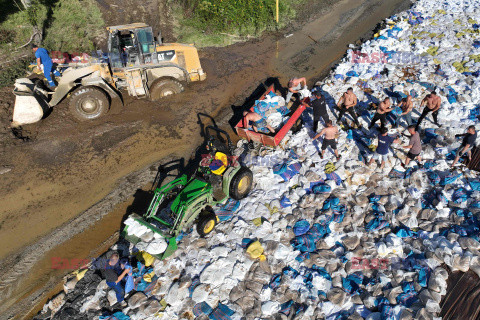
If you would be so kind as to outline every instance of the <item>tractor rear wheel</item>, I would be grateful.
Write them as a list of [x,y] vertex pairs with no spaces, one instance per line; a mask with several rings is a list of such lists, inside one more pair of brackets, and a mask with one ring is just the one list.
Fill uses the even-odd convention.
[[70,98],[69,104],[69,108],[72,114],[77,120],[82,121],[90,120],[98,118],[104,115],[108,112],[110,104],[109,99],[107,95],[102,89],[91,86],[81,87],[73,92]]
[[200,213],[199,220],[197,224],[197,231],[200,236],[200,237],[204,237],[212,231],[215,227],[217,222],[217,218],[215,214],[214,213],[210,211],[205,210]]
[[232,179],[229,187],[230,197],[236,200],[240,200],[244,198],[248,195],[252,188],[253,184],[253,174],[249,168],[242,166]]
[[158,101],[162,98],[166,97],[170,95],[177,94],[184,90],[183,84],[178,81],[173,79],[162,79],[164,80],[159,80],[155,81],[150,89],[150,96],[152,101]]

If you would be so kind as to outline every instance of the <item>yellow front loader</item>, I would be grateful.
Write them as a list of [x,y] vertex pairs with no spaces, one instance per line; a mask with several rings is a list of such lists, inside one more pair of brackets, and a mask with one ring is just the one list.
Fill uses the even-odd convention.
[[122,92],[126,91],[131,96],[139,98],[146,98],[156,101],[164,97],[182,92],[187,84],[191,82],[206,80],[206,75],[201,66],[197,50],[193,45],[173,43],[162,43],[161,35],[154,37],[151,27],[143,23],[135,23],[124,25],[107,27],[108,35],[108,58],[99,58],[86,64],[74,63],[67,65],[58,81],[58,85],[53,93],[27,79],[17,79],[14,91],[16,98],[13,120],[13,126],[35,122],[41,119],[46,109],[54,107],[67,97],[70,110],[73,116],[80,121],[99,118],[108,112],[113,99],[118,99],[123,102]]

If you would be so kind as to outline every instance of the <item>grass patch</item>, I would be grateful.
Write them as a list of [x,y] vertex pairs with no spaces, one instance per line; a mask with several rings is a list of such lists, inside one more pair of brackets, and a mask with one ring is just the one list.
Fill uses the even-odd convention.
[[[180,42],[193,43],[198,47],[211,46],[224,46],[251,38],[260,36],[263,32],[285,27],[289,23],[295,18],[296,12],[295,8],[290,1],[282,0],[279,1],[279,24],[276,23],[276,0],[183,0],[179,1],[171,2],[174,8],[173,12],[177,22],[177,24],[174,30]],[[294,5],[298,6],[306,0],[301,0]]]
[[96,49],[98,43],[105,34],[104,23],[100,10],[93,0],[59,0],[52,9],[52,21],[47,29],[44,41],[45,46],[51,50],[58,50],[64,52],[69,52],[80,51],[89,52]]

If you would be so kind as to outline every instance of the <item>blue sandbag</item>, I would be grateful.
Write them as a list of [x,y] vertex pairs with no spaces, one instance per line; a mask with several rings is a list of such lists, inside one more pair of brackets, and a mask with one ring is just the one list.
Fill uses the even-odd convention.
[[230,320],[232,316],[235,312],[227,306],[221,303],[220,302],[217,308],[216,308],[208,315],[209,319],[214,320]]
[[213,310],[211,306],[208,303],[204,302],[199,302],[201,303],[197,303],[193,308],[193,314],[198,317],[202,315],[207,315],[211,314]]
[[327,184],[316,184],[312,189],[312,190],[314,194],[329,193],[331,192],[331,186]]
[[472,190],[479,191],[480,191],[480,181],[470,181],[469,184],[472,189]]
[[310,223],[306,220],[300,220],[296,222],[293,228],[293,231],[296,236],[299,236],[304,234],[307,233],[310,228]]

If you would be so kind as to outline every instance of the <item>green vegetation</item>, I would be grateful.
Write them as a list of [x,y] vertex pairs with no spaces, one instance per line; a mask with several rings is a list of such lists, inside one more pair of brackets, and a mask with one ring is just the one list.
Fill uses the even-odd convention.
[[[175,15],[178,17],[183,15],[184,19],[178,19],[180,23],[176,30],[181,41],[186,42],[195,42],[196,46],[226,45],[253,36],[258,36],[265,31],[283,27],[295,17],[296,13],[290,1],[282,0],[279,1],[279,24],[276,23],[276,0],[180,0],[180,6]],[[296,5],[304,1],[300,0]]]
[[[56,50],[61,51],[89,51],[95,49],[96,44],[100,38],[104,33],[104,23],[99,9],[93,0],[31,0],[31,6],[24,9],[18,1],[17,11],[11,10],[8,16],[1,17],[5,20],[0,24],[0,30],[15,35],[10,37],[15,46],[20,46],[28,41],[34,32],[38,31],[43,37],[41,45],[52,51]],[[3,40],[0,44],[4,44]]]
[[64,52],[71,52],[80,51],[89,52],[95,49],[97,44],[105,34],[104,23],[101,13],[94,0],[59,0],[53,8],[51,23],[46,33],[44,41],[44,45],[51,50],[58,50]]
[[35,61],[29,46],[23,46],[31,42],[41,45],[51,51],[74,52],[89,52],[97,47],[97,43],[105,36],[104,23],[101,13],[94,0],[31,0],[29,8],[25,8],[19,0],[0,0],[2,11],[0,18],[0,86],[11,84],[15,78],[25,76],[26,66],[29,64],[24,61]]
[[25,75],[25,71],[30,61],[29,59],[19,59],[14,62],[6,67],[0,69],[0,88],[3,87],[11,85],[14,83],[15,79],[24,77]]

